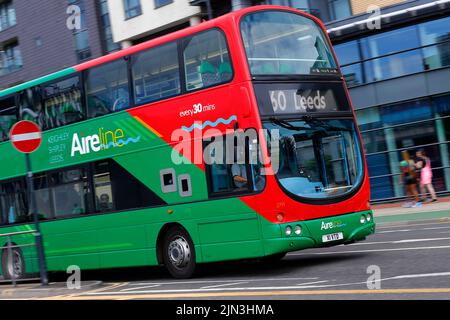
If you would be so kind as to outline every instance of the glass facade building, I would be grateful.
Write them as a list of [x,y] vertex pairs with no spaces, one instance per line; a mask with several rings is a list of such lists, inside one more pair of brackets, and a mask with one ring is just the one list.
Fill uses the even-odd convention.
[[302,10],[310,13],[316,16],[325,22],[344,19],[350,17],[352,14],[351,5],[349,0],[266,0],[262,2],[265,4],[288,6]]
[[450,16],[436,20],[425,22],[415,25],[405,27],[336,45],[335,49],[348,84],[351,87],[383,80],[450,66]]
[[[408,84],[415,75],[427,76],[433,72],[450,72],[450,17],[443,18],[412,24],[382,32],[373,33],[366,36],[354,37],[334,46],[351,93],[373,87],[378,96],[382,96],[381,86],[388,87],[395,91],[394,84],[398,86],[397,98],[404,95],[405,99],[398,98],[395,102],[373,105],[370,101],[365,105],[358,104],[365,99],[356,99],[355,107],[366,153],[372,189],[372,201],[386,200],[405,196],[403,185],[400,182],[400,171],[399,164],[402,159],[401,151],[407,150],[413,159],[417,149],[424,149],[430,158],[433,171],[433,183],[437,192],[450,192],[450,163],[449,159],[450,133],[450,91],[432,94],[413,99],[407,98],[412,94],[407,90],[415,86]],[[427,92],[436,92],[437,83],[429,82]]]
[[356,112],[365,148],[372,189],[372,200],[379,200],[400,197],[404,196],[404,190],[399,180],[400,172],[399,163],[402,159],[401,152],[407,150],[412,158],[416,150],[423,148],[430,158],[433,171],[433,183],[437,192],[442,192],[450,190],[450,170],[449,155],[450,133],[450,94],[444,95],[390,105],[373,107],[359,110]]

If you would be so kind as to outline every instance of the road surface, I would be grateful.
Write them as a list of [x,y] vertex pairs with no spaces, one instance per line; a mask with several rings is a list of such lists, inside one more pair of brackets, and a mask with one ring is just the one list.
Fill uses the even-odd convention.
[[450,300],[450,218],[430,221],[399,222],[379,225],[376,234],[370,237],[366,241],[350,245],[300,251],[291,253],[278,263],[270,264],[254,261],[203,265],[195,279],[185,280],[172,280],[162,268],[127,269],[87,272],[82,274],[83,280],[103,280],[103,286],[94,290],[58,296],[58,299],[255,299],[404,299],[443,299]]

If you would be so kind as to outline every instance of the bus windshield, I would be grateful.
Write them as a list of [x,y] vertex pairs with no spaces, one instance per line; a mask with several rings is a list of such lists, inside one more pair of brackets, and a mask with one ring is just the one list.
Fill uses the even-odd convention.
[[291,12],[277,11],[262,11],[245,16],[242,20],[241,25],[242,35],[250,69],[252,75],[295,75],[338,74],[337,65],[333,57],[331,49],[322,30],[314,21],[306,17]]
[[[360,145],[354,121],[349,119],[329,120],[321,120],[311,119],[304,121],[289,121],[272,118],[264,124],[268,135],[267,139],[272,145],[268,147],[271,152],[272,163],[278,179],[283,188],[296,196],[313,199],[321,199],[345,195],[355,189],[362,182],[363,172],[363,163]],[[278,142],[278,148],[273,146],[274,142]]]

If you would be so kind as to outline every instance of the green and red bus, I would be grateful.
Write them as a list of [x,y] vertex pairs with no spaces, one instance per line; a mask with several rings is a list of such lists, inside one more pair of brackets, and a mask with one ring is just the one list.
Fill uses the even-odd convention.
[[[315,17],[291,8],[275,6],[257,6],[231,13],[203,23],[7,89],[0,92],[0,234],[28,231],[34,228],[28,204],[24,155],[15,151],[7,136],[11,126],[19,120],[33,120],[43,129],[43,141],[38,151],[32,154],[33,181],[48,271],[64,271],[72,265],[90,269],[164,265],[172,276],[179,278],[191,277],[198,263],[258,258],[280,259],[289,251],[351,243],[362,240],[376,231],[369,200],[369,181],[362,143],[346,86],[324,26]],[[261,160],[255,165],[246,157],[240,165],[205,160],[220,157],[210,145],[233,132],[257,131],[257,138],[244,145],[246,149],[256,150]],[[15,248],[10,259],[6,249],[2,251],[2,273],[5,278],[19,278],[39,270],[35,248]],[[13,243],[19,245],[32,242],[31,234],[13,236]]]

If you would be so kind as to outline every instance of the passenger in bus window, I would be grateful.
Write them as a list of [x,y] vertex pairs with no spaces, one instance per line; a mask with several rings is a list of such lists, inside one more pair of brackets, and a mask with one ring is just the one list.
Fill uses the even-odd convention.
[[99,211],[104,212],[113,210],[112,209],[112,203],[110,202],[110,198],[108,194],[103,194],[100,196],[99,205]]
[[231,166],[231,173],[233,180],[234,185],[236,189],[248,189],[249,184],[248,183],[247,166],[245,162],[245,151],[241,148],[234,146],[234,155],[233,162],[234,162]]
[[236,189],[246,189],[248,186],[248,182],[246,169],[246,165],[244,164],[238,164],[236,163],[231,166],[231,170],[233,178],[233,181]]

